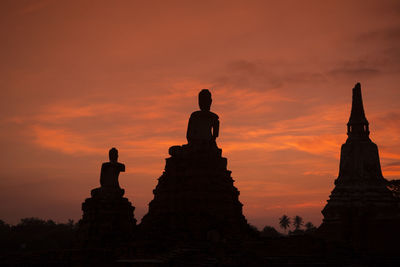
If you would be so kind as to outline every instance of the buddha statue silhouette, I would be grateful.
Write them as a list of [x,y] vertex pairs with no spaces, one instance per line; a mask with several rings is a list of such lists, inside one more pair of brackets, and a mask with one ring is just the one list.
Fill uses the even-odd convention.
[[111,148],[109,151],[109,161],[102,164],[100,177],[100,181],[101,187],[92,190],[91,193],[92,197],[99,197],[103,198],[112,197],[122,197],[124,193],[124,189],[121,189],[118,181],[119,173],[121,172],[125,172],[125,165],[118,162],[118,150],[115,148]]
[[187,133],[186,137],[189,145],[196,146],[205,146],[207,147],[212,146],[216,146],[216,139],[219,134],[219,117],[214,113],[210,111],[212,100],[210,91],[206,89],[202,89],[199,94],[198,99],[200,110],[192,113],[189,120],[188,124]]
[[186,136],[188,144],[180,146],[173,146],[169,148],[169,154],[172,156],[182,156],[196,152],[209,152],[216,153],[220,156],[222,151],[217,146],[216,139],[219,135],[219,119],[218,115],[210,111],[212,100],[210,91],[207,89],[202,89],[198,96],[199,110],[192,113],[189,119]]
[[149,211],[143,218],[141,222],[141,231],[146,235],[155,239],[187,241],[192,240],[212,240],[216,241],[240,238],[249,232],[247,222],[242,212],[242,205],[239,200],[239,191],[234,185],[234,181],[231,176],[231,172],[227,168],[227,158],[222,157],[222,149],[217,147],[216,139],[219,135],[219,117],[214,113],[210,111],[212,100],[210,91],[204,88],[198,95],[199,110],[192,113],[188,122],[186,135],[188,143],[181,146],[177,145],[169,148],[170,157],[166,159],[165,167],[163,173],[158,179],[157,185],[153,191],[154,198],[149,204]]

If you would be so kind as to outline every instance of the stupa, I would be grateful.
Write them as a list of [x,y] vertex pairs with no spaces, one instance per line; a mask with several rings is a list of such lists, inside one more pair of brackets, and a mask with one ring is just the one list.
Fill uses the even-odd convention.
[[86,247],[102,247],[113,246],[124,242],[128,242],[132,240],[134,231],[136,226],[136,221],[133,213],[135,208],[131,204],[128,199],[123,197],[125,190],[120,188],[118,180],[119,173],[125,171],[125,165],[117,161],[118,157],[118,153],[117,149],[113,148],[109,150],[109,157],[110,161],[102,164],[100,178],[101,187],[91,190],[91,198],[87,198],[82,205],[83,216],[79,223],[78,236],[81,246]]
[[242,205],[239,200],[239,192],[234,185],[234,181],[231,176],[231,171],[227,170],[227,159],[221,156],[223,151],[217,147],[216,140],[219,134],[219,117],[210,110],[212,100],[211,93],[205,88],[199,93],[199,102],[200,110],[192,113],[189,120],[187,132],[188,144],[180,146],[173,146],[169,148],[170,157],[166,159],[165,170],[159,179],[156,187],[153,191],[155,197],[149,204],[148,213],[144,216],[140,225],[140,232],[150,238],[156,237],[177,240],[221,240],[241,238],[250,230],[242,211]]
[[356,247],[365,247],[384,246],[381,244],[389,244],[393,237],[398,235],[397,225],[400,221],[399,195],[396,188],[396,184],[385,179],[382,174],[377,144],[371,141],[368,121],[365,115],[361,92],[361,86],[358,82],[353,90],[351,115],[347,124],[347,141],[342,145],[338,178],[334,182],[335,186],[322,212],[324,219],[319,229],[319,233],[331,239],[349,242]]

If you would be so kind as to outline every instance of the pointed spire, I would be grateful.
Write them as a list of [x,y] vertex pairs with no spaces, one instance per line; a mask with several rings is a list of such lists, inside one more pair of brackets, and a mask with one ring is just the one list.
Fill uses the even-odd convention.
[[362,99],[361,88],[360,83],[357,83],[353,89],[352,104],[351,114],[349,120],[348,124],[347,122],[348,130],[347,135],[348,133],[349,138],[361,138],[369,136],[369,123],[365,116]]

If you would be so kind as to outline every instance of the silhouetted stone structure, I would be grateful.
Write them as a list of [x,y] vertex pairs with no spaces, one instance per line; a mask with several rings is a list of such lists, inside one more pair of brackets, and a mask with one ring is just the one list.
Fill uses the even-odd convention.
[[400,221],[399,197],[395,184],[386,180],[382,174],[377,145],[369,137],[369,124],[365,116],[361,93],[361,87],[358,82],[353,90],[352,108],[350,117],[347,127],[348,140],[342,145],[341,152],[339,175],[335,182],[335,186],[325,207],[322,211],[324,217],[323,222],[319,229],[319,233],[332,239],[347,241],[356,247],[365,248],[388,245],[393,237],[398,235],[397,225]]
[[110,161],[102,164],[100,178],[101,187],[91,190],[91,198],[87,198],[82,205],[83,217],[79,224],[79,231],[78,231],[80,243],[84,246],[91,247],[111,246],[126,241],[132,240],[134,230],[136,226],[136,221],[133,213],[135,208],[131,204],[128,199],[123,197],[125,191],[120,188],[118,180],[119,173],[125,171],[125,165],[117,162],[118,156],[118,151],[113,147],[109,152]]
[[234,180],[231,177],[231,171],[227,170],[227,159],[221,156],[222,150],[218,148],[215,141],[219,133],[219,123],[218,116],[210,111],[211,101],[211,93],[204,88],[199,95],[199,101],[200,111],[193,112],[189,120],[187,132],[188,145],[173,146],[168,150],[171,157],[166,159],[166,164],[164,172],[158,180],[158,184],[153,191],[154,198],[149,205],[149,210],[142,220],[140,228],[148,238],[161,237],[176,240],[219,240],[233,238],[240,238],[248,232],[248,224],[242,213],[242,204],[238,201],[239,192],[233,184]]

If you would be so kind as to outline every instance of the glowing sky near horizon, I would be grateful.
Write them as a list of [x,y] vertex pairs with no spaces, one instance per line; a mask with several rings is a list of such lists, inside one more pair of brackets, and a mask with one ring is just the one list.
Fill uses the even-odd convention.
[[0,143],[2,150],[0,164],[0,219],[14,224],[21,218],[32,216],[59,221],[81,218],[81,203],[99,183],[100,164],[107,160],[108,149],[116,146],[127,171],[120,175],[120,183],[135,208],[135,216],[139,221],[145,213],[158,177],[162,174],[169,146],[185,144],[187,121],[192,111],[197,110],[197,95],[201,88],[209,88],[213,95],[212,110],[220,116],[220,136],[217,141],[228,161],[248,221],[260,228],[266,225],[276,226],[281,214],[298,215],[318,226],[321,222],[321,211],[327,200],[338,172],[340,145],[346,141],[346,128],[351,106],[351,90],[356,82],[361,82],[365,111],[370,124],[371,138],[379,147],[383,174],[388,179],[400,178],[400,1],[85,1],[0,1],[0,86],[2,94],[0,101]]

